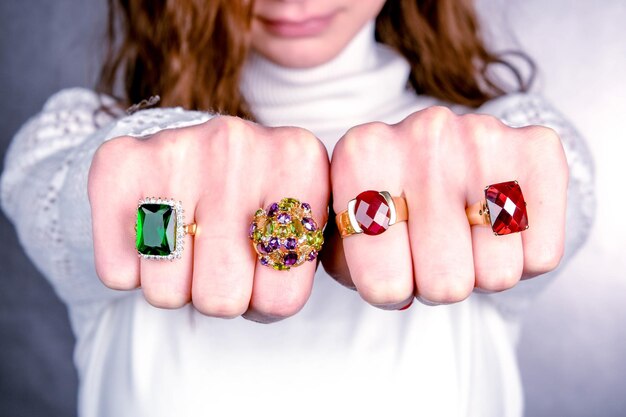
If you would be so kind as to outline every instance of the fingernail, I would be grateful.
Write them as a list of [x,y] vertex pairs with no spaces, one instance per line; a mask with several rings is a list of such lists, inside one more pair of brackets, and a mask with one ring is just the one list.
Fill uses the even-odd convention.
[[413,298],[407,305],[403,307],[398,309],[398,311],[400,311],[407,310],[413,303]]

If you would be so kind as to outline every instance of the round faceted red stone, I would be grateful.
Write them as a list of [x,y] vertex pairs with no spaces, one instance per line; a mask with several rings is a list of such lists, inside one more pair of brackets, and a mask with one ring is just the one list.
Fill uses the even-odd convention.
[[518,183],[513,181],[490,185],[485,191],[485,196],[493,232],[499,235],[503,235],[522,231],[528,228],[528,223],[526,205],[521,189]]
[[377,191],[368,190],[361,193],[356,197],[356,202],[354,212],[356,220],[359,225],[365,234],[372,235],[377,235],[382,233],[388,229],[391,214],[391,210],[384,197]]

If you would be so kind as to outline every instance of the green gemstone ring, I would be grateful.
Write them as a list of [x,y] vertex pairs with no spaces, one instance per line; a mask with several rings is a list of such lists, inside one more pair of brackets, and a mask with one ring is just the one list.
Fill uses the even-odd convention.
[[181,202],[172,199],[156,198],[151,197],[140,200],[137,210],[136,227],[136,248],[140,257],[147,259],[171,260],[180,258],[184,247],[184,236],[188,234],[195,235],[195,223],[184,225],[184,212]]

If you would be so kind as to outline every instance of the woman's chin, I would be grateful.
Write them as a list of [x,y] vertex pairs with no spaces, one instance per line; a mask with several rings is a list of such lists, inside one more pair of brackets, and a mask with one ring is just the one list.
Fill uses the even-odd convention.
[[329,36],[294,38],[287,39],[268,36],[263,36],[253,41],[252,46],[255,51],[270,61],[278,65],[289,68],[302,69],[315,67],[327,63],[337,56],[344,49],[350,38],[344,40],[340,37],[329,34]]

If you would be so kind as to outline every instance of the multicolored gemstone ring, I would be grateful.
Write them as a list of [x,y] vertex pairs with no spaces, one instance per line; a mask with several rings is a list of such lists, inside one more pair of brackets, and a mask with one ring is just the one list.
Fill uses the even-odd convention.
[[181,258],[184,247],[184,235],[194,235],[196,230],[196,223],[184,224],[184,212],[181,202],[172,199],[151,197],[140,200],[137,210],[136,227],[136,248],[140,257],[146,259],[171,260]]
[[336,222],[342,238],[355,234],[378,235],[386,231],[391,225],[408,219],[408,213],[406,201],[403,197],[392,197],[389,192],[368,190],[361,193],[355,198],[348,202],[348,209],[336,215]]
[[466,214],[468,218],[470,225],[480,225],[491,226],[492,230],[495,235],[504,235],[523,231],[529,228],[526,205],[521,189],[517,181],[511,181],[490,185],[484,188],[485,195],[485,199],[475,203],[466,209]]
[[322,247],[324,240],[322,231],[318,226],[313,218],[310,205],[293,198],[284,198],[279,202],[274,202],[265,210],[261,208],[257,210],[250,225],[249,234],[254,249],[261,264],[279,270],[288,270],[292,267],[297,267],[308,261],[314,261]]

